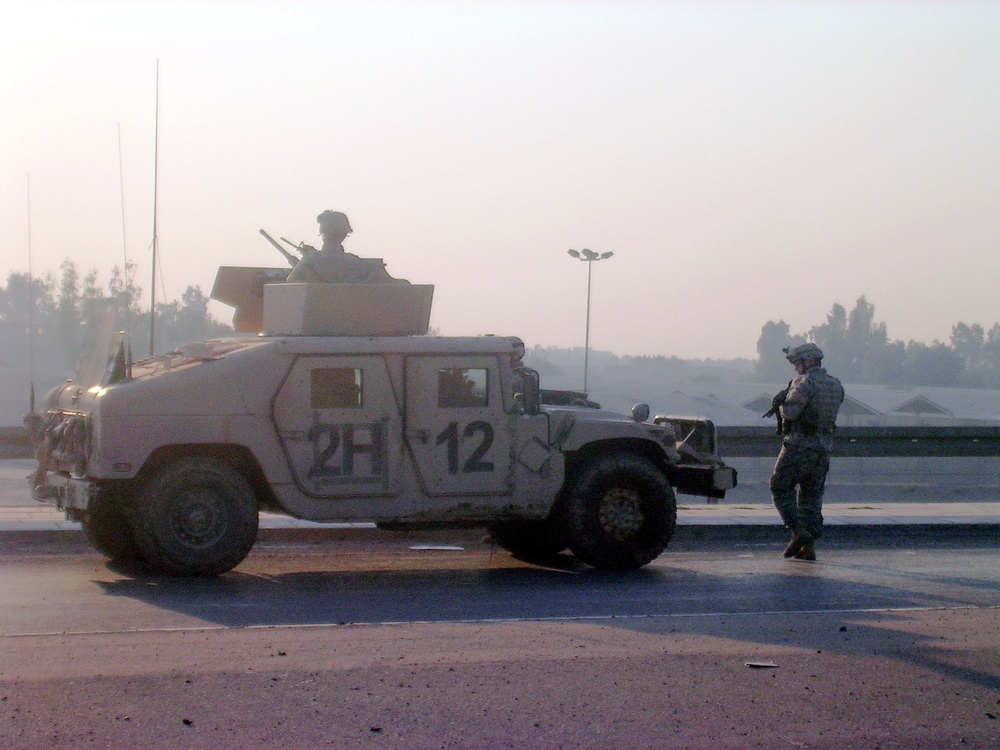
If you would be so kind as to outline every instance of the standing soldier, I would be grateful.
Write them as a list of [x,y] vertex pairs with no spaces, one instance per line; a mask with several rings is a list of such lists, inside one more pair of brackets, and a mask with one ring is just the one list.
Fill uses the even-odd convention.
[[777,396],[782,424],[783,442],[770,481],[773,502],[785,526],[792,531],[792,538],[784,552],[784,557],[811,560],[816,560],[814,543],[822,534],[822,500],[832,447],[836,418],[845,394],[839,379],[828,374],[821,364],[823,353],[814,343],[806,343],[792,348],[785,348],[786,358],[794,367],[797,375],[785,391]]

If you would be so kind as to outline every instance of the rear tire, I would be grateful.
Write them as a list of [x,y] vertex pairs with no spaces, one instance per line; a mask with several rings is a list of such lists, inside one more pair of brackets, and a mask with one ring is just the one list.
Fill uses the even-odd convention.
[[218,575],[232,569],[246,557],[255,542],[258,529],[258,506],[253,490],[242,474],[224,461],[208,457],[188,457],[167,464],[150,479],[137,503],[134,525],[135,539],[145,560],[155,571],[169,575],[198,576]]
[[87,510],[82,514],[81,522],[86,538],[100,553],[112,560],[131,561],[142,558],[132,530],[132,510],[128,505],[123,491],[102,487],[90,501]]
[[617,451],[589,457],[566,483],[566,514],[570,548],[581,561],[601,569],[623,570],[640,568],[660,555],[673,535],[676,523],[676,501],[673,490],[664,472],[649,459],[632,453]]

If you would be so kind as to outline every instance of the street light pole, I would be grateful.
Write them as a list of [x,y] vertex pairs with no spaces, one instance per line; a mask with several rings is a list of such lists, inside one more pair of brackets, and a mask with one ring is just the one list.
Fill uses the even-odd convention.
[[588,393],[589,337],[591,298],[591,290],[592,268],[593,262],[610,258],[614,253],[610,251],[608,252],[600,253],[587,249],[580,251],[571,249],[567,251],[569,255],[588,264],[587,298],[586,317],[584,378],[583,389],[585,393]]

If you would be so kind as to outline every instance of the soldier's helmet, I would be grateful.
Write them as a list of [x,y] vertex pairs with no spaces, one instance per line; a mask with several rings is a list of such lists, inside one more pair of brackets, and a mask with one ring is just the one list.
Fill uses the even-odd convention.
[[810,342],[798,345],[793,348],[787,347],[781,349],[785,354],[788,361],[794,365],[807,360],[813,360],[820,361],[824,357],[822,350],[815,344]]
[[338,233],[349,234],[352,230],[347,217],[344,213],[340,212],[327,210],[321,213],[317,218],[320,228],[320,233]]

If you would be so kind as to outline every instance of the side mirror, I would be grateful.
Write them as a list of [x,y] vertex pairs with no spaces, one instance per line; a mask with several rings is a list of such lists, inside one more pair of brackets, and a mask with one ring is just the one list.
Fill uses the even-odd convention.
[[524,413],[532,415],[539,413],[541,401],[540,392],[540,380],[538,372],[532,369],[526,367],[522,369],[522,392]]

